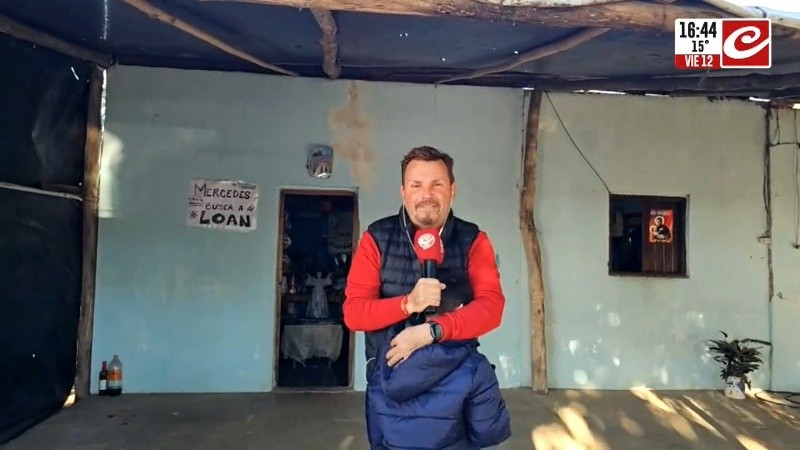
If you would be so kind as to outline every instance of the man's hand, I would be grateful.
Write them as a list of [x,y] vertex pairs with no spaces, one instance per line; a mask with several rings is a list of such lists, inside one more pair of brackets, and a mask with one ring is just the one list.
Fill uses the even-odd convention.
[[427,323],[422,324],[409,327],[400,332],[390,343],[391,347],[386,355],[387,360],[390,367],[394,366],[408,358],[412,352],[416,350],[432,343],[433,339],[430,329],[431,325]]
[[406,306],[407,313],[415,313],[422,312],[430,306],[436,307],[439,306],[441,298],[441,291],[447,287],[436,279],[430,278],[420,278],[417,282],[413,290],[408,296],[408,302]]

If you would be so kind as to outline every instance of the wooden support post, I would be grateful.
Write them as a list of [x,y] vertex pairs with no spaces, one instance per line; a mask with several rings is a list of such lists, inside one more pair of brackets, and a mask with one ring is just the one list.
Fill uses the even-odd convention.
[[546,357],[544,292],[541,255],[534,218],[534,210],[536,190],[536,171],[537,167],[539,122],[542,99],[542,92],[537,89],[532,92],[527,115],[526,133],[523,163],[523,180],[520,201],[520,228],[524,245],[528,270],[528,282],[531,316],[531,360],[532,390],[545,394],[548,390]]
[[95,67],[92,72],[89,91],[84,158],[84,176],[82,278],[81,303],[77,347],[77,368],[75,382],[76,402],[90,393],[91,356],[92,352],[97,242],[99,187],[102,137],[101,132],[101,106],[103,86],[103,71]]
[[311,9],[312,14],[320,27],[322,34],[319,41],[323,52],[323,69],[330,79],[337,79],[341,73],[341,69],[338,62],[338,45],[337,38],[338,28],[331,11],[322,9]]

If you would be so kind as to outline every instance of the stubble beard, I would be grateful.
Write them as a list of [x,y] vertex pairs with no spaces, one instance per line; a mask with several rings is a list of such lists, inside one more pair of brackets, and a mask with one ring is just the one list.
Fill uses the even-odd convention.
[[[420,211],[416,214],[416,218],[420,225],[424,227],[429,227],[433,226],[436,222],[438,218],[436,211],[427,210],[429,211]],[[439,204],[434,206],[437,208],[440,208]]]

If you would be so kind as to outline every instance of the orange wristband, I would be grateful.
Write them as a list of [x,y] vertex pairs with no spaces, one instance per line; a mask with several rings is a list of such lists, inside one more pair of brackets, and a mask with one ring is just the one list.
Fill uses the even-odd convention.
[[404,296],[400,303],[400,306],[402,311],[405,315],[409,315],[409,314],[406,308],[408,301],[408,295]]

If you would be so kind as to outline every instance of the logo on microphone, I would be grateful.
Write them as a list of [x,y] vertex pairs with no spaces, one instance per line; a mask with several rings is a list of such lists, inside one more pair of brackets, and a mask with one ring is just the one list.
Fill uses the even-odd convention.
[[434,235],[430,233],[423,233],[418,237],[417,242],[422,249],[427,250],[434,245],[436,239]]

